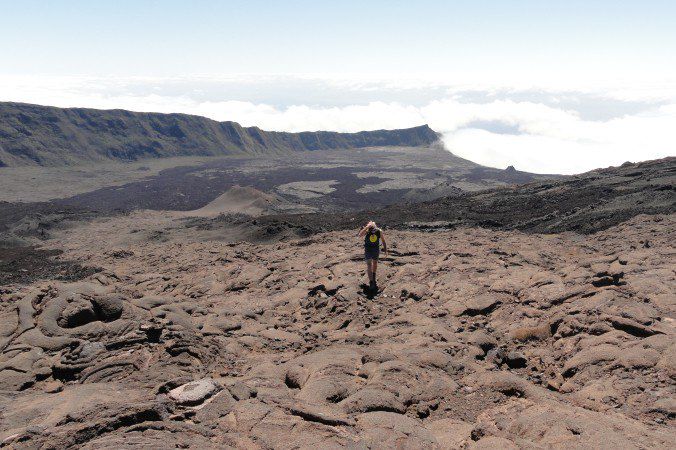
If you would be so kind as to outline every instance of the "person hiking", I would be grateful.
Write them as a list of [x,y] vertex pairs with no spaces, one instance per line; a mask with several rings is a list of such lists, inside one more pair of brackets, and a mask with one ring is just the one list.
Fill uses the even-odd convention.
[[380,250],[380,245],[382,240],[383,251],[387,257],[387,245],[384,234],[380,228],[378,228],[375,222],[369,221],[360,231],[358,235],[360,237],[364,237],[364,252],[367,269],[367,274],[369,278],[369,288],[372,293],[377,292],[376,272]]

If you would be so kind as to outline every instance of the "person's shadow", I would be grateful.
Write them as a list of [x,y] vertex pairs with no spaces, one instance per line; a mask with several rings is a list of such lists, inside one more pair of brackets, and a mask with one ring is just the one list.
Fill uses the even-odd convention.
[[372,290],[370,286],[364,283],[360,284],[360,286],[362,290],[362,293],[369,299],[373,299],[376,295],[377,294],[377,290]]

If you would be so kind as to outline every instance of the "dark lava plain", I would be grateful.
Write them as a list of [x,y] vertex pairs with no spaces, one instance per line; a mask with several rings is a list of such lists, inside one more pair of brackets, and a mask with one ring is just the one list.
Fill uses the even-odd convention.
[[[460,190],[456,185],[472,189],[485,189],[493,186],[526,182],[547,177],[517,171],[486,168],[460,158],[437,146],[412,148],[402,147],[303,152],[281,157],[233,158],[214,158],[202,164],[181,166],[162,170],[155,176],[118,186],[105,187],[65,198],[36,202],[0,202],[0,263],[8,268],[0,280],[0,284],[29,282],[36,278],[44,279],[76,276],[80,273],[87,274],[90,269],[55,259],[55,254],[40,252],[33,245],[49,238],[53,230],[101,217],[128,214],[136,210],[190,211],[203,207],[234,186],[251,186],[260,191],[272,193],[284,201],[292,211],[316,210],[331,217],[341,212],[383,207],[401,201],[403,197],[411,200],[433,198]],[[314,182],[335,182],[327,192],[297,190],[300,196],[293,195],[283,189],[287,184],[308,183],[311,187]],[[191,218],[186,225],[213,229],[213,224]],[[226,221],[249,221],[246,217],[228,216]],[[29,276],[22,270],[31,270]],[[275,234],[273,240],[282,237]]]
[[17,246],[15,247],[0,247],[0,286],[12,284],[27,284],[42,279],[54,279],[64,281],[74,281],[86,278],[102,270],[97,268],[83,266],[74,261],[58,259],[62,252],[58,250],[44,250],[30,246]]
[[[40,202],[0,202],[0,243],[27,236],[43,237],[55,223],[129,212],[141,209],[179,211],[188,211],[201,208],[234,186],[250,186],[261,191],[274,193],[289,203],[305,209],[309,208],[331,213],[383,207],[399,201],[405,197],[409,199],[426,198],[432,190],[435,196],[458,191],[454,184],[471,189],[483,189],[501,185],[527,182],[550,177],[515,171],[506,171],[483,167],[458,157],[437,146],[414,148],[395,147],[358,150],[305,152],[281,157],[249,158],[216,158],[200,165],[181,166],[163,170],[156,176],[118,186],[105,187],[69,197]],[[279,189],[291,183],[325,182],[335,181],[332,192],[315,194],[307,198],[291,195]]]
[[[676,157],[638,163],[626,163],[619,167],[598,170],[559,180],[551,180],[474,192],[464,192],[426,202],[414,203],[398,203],[383,208],[324,216],[320,214],[285,215],[269,216],[255,221],[263,228],[275,227],[332,231],[354,228],[368,220],[374,220],[386,227],[401,229],[445,229],[461,226],[478,226],[506,230],[514,229],[540,233],[554,233],[572,231],[586,234],[606,229],[640,214],[667,214],[676,211]],[[219,218],[223,222],[228,218]]]

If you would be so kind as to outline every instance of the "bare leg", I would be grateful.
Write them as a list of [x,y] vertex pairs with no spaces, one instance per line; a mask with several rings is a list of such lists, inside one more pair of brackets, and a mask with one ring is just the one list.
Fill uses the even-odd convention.
[[371,260],[372,262],[372,270],[371,268],[374,284],[376,281],[376,272],[378,263],[378,259],[375,259],[375,258]]
[[374,279],[373,272],[371,266],[371,261],[374,261],[371,259],[367,259],[366,262],[367,270],[367,274],[369,279],[369,283],[372,283]]

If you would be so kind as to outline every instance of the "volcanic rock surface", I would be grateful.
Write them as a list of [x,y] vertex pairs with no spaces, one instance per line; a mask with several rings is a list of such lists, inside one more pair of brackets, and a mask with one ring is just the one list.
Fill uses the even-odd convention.
[[137,210],[180,211],[193,216],[211,217],[218,214],[234,212],[256,216],[260,214],[318,212],[330,223],[340,218],[333,213],[382,207],[405,199],[412,201],[435,198],[460,191],[458,186],[470,191],[552,178],[552,176],[506,171],[483,167],[458,157],[438,146],[422,147],[383,147],[337,151],[317,151],[299,152],[281,157],[164,158],[126,164],[119,163],[66,167],[0,167],[0,261],[3,247],[28,246],[32,238],[47,239],[53,229],[64,224],[109,215],[126,214]]
[[[367,212],[265,215],[286,208],[293,194],[309,197],[303,207],[318,207],[329,197],[338,204],[356,192],[374,196],[420,176],[399,170],[362,171],[337,165],[344,178],[308,177],[301,180],[264,176],[258,184],[233,185],[253,167],[244,165],[236,175],[219,165],[175,169],[156,178],[79,195],[62,202],[0,204],[0,379],[0,447],[57,449],[88,448],[672,448],[676,438],[676,264],[675,157],[565,178],[470,193],[444,182],[414,195],[450,195],[424,203],[397,204]],[[366,289],[362,244],[355,231],[369,217],[384,227],[391,254],[382,256],[377,277],[383,291],[373,297]],[[429,165],[438,156],[415,149]],[[192,190],[164,191],[163,186],[190,186]],[[181,204],[171,212],[159,206]]]
[[435,231],[386,231],[391,255],[382,258],[377,274],[383,291],[374,298],[365,294],[361,245],[354,232],[341,231],[270,244],[209,239],[198,229],[180,227],[155,240],[133,228],[135,216],[104,218],[57,234],[45,244],[63,249],[63,257],[103,270],[79,281],[42,281],[4,286],[0,304],[0,445],[10,448],[337,448],[670,448],[676,440],[676,364],[674,239],[676,214],[637,217],[598,233],[545,235],[467,227]]
[[600,169],[558,180],[552,179],[524,184],[513,183],[508,187],[485,189],[474,192],[455,192],[430,201],[411,203],[397,202],[387,207],[332,215],[329,221],[323,215],[313,214],[286,216],[269,216],[263,221],[267,226],[283,225],[289,228],[308,227],[317,230],[333,231],[353,228],[355,224],[372,220],[401,229],[447,229],[459,226],[480,226],[506,230],[515,229],[532,232],[553,233],[572,231],[587,233],[603,230],[627,220],[639,214],[653,214],[670,213],[676,210],[676,156],[662,159],[636,163],[628,162],[619,167]]

